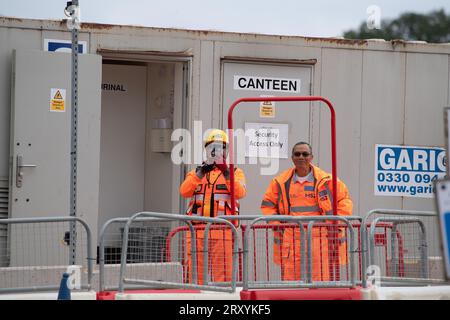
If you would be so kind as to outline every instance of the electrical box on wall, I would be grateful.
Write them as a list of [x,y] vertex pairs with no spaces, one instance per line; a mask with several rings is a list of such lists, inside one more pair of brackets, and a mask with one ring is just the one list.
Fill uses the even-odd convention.
[[172,135],[172,120],[169,118],[163,118],[159,119],[154,119],[152,123],[151,140],[151,148],[152,152],[171,152],[172,148],[171,133]]

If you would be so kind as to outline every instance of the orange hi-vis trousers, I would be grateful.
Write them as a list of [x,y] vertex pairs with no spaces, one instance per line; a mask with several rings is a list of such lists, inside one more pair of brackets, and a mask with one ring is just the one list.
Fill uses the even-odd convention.
[[[232,238],[232,231],[223,229],[224,230],[210,230],[209,232],[207,254],[207,267],[210,282],[231,282],[232,276],[232,247],[233,243]],[[205,233],[203,229],[199,230],[196,230],[196,255],[197,284],[205,284],[204,281],[205,254],[204,241]],[[186,237],[187,264],[188,268],[188,282],[193,284],[193,263],[191,247],[192,243],[190,233],[188,233]]]
[[[329,231],[324,227],[314,227],[312,234],[311,256],[312,258],[312,273],[311,277],[313,281],[330,281],[330,258],[342,262],[341,255],[341,250],[337,249],[334,253],[329,249],[334,247],[330,246],[332,239],[329,239]],[[300,233],[298,229],[295,230],[287,228],[284,232],[281,250],[281,261],[282,279],[289,281],[300,280],[301,278],[305,279],[306,275],[301,275],[301,246],[305,245],[300,240]],[[305,247],[304,250],[306,259],[308,259],[308,248]],[[307,260],[305,262],[306,271],[308,274]]]

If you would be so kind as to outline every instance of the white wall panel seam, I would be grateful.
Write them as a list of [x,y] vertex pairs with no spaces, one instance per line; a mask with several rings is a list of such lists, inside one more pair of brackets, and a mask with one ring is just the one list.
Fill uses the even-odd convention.
[[[360,117],[359,122],[360,120],[359,129],[359,149],[358,176],[358,188],[359,190],[360,189],[361,183],[361,173],[362,167],[361,169],[362,157],[361,155],[362,151],[362,136],[363,108],[363,83],[364,61],[364,55],[362,50],[361,53],[361,59],[360,88]],[[358,189],[358,202],[357,215],[362,215],[360,211],[361,207],[361,193]]]
[[[320,80],[319,93],[321,97],[323,95],[322,88],[323,68],[322,69],[323,55],[323,48],[320,48],[320,60],[321,64],[320,73]],[[321,125],[321,116],[322,108],[319,108],[318,113],[318,120],[317,129],[318,127],[317,134],[317,142],[320,143],[321,135],[321,129],[320,131]],[[320,162],[320,150],[318,144],[316,147],[315,145],[317,157],[316,163],[319,164]],[[312,143],[313,139],[314,129],[315,129],[314,125],[314,121],[313,120],[312,127],[310,132],[311,140],[310,140]]]
[[[404,53],[405,58],[404,59],[404,71],[403,92],[403,127],[402,129],[403,133],[402,142],[404,146],[406,141],[405,137],[406,133],[406,114],[407,116],[406,110],[407,90],[407,84],[406,86],[408,70],[407,68],[408,54]],[[401,206],[401,210],[405,208],[405,197],[402,196]]]

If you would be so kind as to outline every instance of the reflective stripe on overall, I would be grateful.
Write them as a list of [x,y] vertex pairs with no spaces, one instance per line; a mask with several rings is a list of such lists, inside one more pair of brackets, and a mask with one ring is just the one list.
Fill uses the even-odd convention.
[[[325,187],[320,191],[317,189],[319,184],[314,176],[314,182],[307,181],[301,184],[293,181],[294,170],[291,175],[282,185],[276,180],[278,192],[278,203],[276,204],[266,200],[261,205],[267,207],[278,207],[277,213],[295,216],[305,216],[332,215],[332,209],[324,212],[318,202],[332,201],[331,192],[328,187],[328,182],[321,185]],[[294,231],[291,227],[274,232],[274,249],[279,251],[278,262],[282,265],[283,275],[283,280],[295,280],[300,278],[300,237],[299,230]],[[313,232],[312,254],[313,262],[313,280],[320,280],[325,281],[329,279],[328,266],[328,251],[327,234],[324,228],[316,228]],[[275,257],[277,260],[277,253]]]
[[[209,217],[214,217],[231,214],[231,197],[223,174],[218,170],[213,170],[204,177],[194,192],[189,204],[188,214]],[[208,239],[208,269],[211,276],[211,280],[215,282],[226,282],[231,280],[232,239],[231,230],[225,228],[225,225],[221,225],[225,229],[210,229]],[[197,272],[199,284],[203,284],[204,255],[203,240],[205,235],[203,230],[198,230],[196,233],[197,242],[196,247],[198,252],[197,257]],[[190,252],[191,240],[188,233],[187,237],[188,268],[192,270]],[[236,199],[236,210],[238,213],[239,207],[239,203]],[[189,273],[189,281],[191,281],[191,273]],[[197,223],[198,226],[204,223]]]

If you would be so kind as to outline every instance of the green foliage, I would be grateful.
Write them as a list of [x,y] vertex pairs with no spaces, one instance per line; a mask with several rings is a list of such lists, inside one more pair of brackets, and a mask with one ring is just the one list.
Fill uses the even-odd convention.
[[445,43],[450,42],[450,15],[446,15],[445,10],[442,9],[433,11],[428,14],[420,14],[409,12],[401,14],[397,19],[389,20],[382,19],[380,29],[375,29],[369,30],[365,22],[361,23],[360,27],[356,30],[351,30],[344,32],[344,37],[350,39],[363,39],[378,38],[388,40],[398,39],[409,40],[415,40],[426,41],[430,43]]

